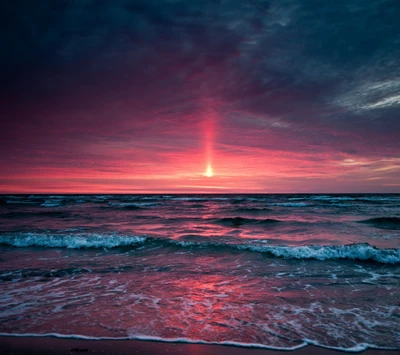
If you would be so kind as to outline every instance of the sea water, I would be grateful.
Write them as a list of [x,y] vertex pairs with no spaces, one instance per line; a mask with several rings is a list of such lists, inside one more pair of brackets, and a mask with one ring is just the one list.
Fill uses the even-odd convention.
[[0,196],[0,335],[24,335],[74,337],[97,339],[146,339],[254,346],[286,350],[295,349],[309,344],[355,352],[367,348],[400,349],[400,195],[283,195],[26,195]]

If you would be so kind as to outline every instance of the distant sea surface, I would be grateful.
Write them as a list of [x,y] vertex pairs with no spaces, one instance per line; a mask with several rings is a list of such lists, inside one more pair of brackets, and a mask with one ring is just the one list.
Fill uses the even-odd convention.
[[0,335],[23,335],[77,337],[96,339],[152,339],[157,340],[216,343],[290,350],[310,344],[348,351],[359,351],[367,348],[400,349],[400,195],[290,195],[62,195],[0,196]]

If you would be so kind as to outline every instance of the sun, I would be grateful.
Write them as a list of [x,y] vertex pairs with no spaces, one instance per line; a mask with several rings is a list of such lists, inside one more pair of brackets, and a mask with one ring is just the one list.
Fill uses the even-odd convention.
[[208,164],[206,171],[204,175],[208,177],[212,177],[214,174],[211,164]]

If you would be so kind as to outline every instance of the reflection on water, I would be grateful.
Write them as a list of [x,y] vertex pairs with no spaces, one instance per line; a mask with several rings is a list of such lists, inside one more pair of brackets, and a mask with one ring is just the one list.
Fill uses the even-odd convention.
[[399,195],[342,196],[300,195],[268,195],[264,196],[52,196],[34,196],[4,197],[0,209],[0,278],[2,290],[0,297],[0,333],[64,334],[93,337],[170,339],[222,343],[256,344],[281,349],[293,349],[308,343],[348,350],[362,350],[368,344],[382,348],[389,347],[400,348],[400,336],[398,331],[400,278],[400,255],[398,233]]

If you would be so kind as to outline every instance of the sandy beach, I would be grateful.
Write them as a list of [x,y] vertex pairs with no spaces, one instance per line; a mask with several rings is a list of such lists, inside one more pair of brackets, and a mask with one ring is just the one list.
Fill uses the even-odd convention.
[[[332,355],[345,354],[344,352],[316,347],[314,346],[308,346],[298,350],[292,351],[283,351],[216,345],[193,344],[177,343],[168,343],[152,341],[130,340],[86,340],[30,337],[0,337],[0,353],[9,355],[28,354],[85,354],[94,353],[116,355],[138,354],[143,355],[161,354],[176,355],[223,355],[227,354],[234,355],[282,355],[282,353],[289,353],[293,355]],[[363,355],[394,355],[398,353],[396,350],[391,351],[387,350],[367,350],[362,352]]]

